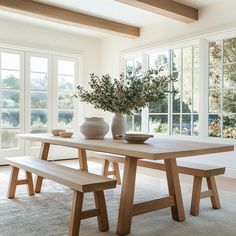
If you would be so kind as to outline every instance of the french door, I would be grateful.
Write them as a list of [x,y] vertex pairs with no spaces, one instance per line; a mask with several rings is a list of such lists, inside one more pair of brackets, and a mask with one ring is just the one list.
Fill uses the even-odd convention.
[[76,86],[79,82],[78,76],[79,72],[79,63],[78,58],[38,53],[16,51],[14,50],[0,50],[0,115],[1,119],[0,126],[0,157],[16,155],[21,155],[25,153],[33,154],[38,153],[40,143],[18,141],[14,136],[18,133],[43,133],[50,132],[50,130],[58,127],[73,131],[78,130],[78,111],[79,107],[73,102],[72,95]]

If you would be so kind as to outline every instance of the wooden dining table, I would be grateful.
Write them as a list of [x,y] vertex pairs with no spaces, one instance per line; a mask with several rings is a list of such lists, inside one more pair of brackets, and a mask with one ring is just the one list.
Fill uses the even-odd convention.
[[[129,144],[122,140],[116,140],[108,138],[101,140],[90,140],[75,136],[71,138],[65,138],[54,136],[51,134],[20,134],[16,136],[21,139],[39,142],[42,142],[39,159],[48,160],[49,149],[51,145],[56,145],[78,149],[78,155],[81,170],[88,171],[88,166],[87,161],[86,150],[116,154],[125,156],[124,172],[120,200],[118,219],[116,232],[120,235],[126,235],[130,233],[132,217],[141,214],[165,208],[170,207],[173,219],[180,222],[185,220],[185,216],[181,191],[179,177],[176,166],[177,166],[176,158],[195,156],[216,153],[232,151],[234,150],[234,146],[232,145],[209,143],[194,141],[183,141],[179,140],[154,138],[149,140],[144,144]],[[166,172],[169,194],[163,197],[144,202],[134,203],[134,198],[137,163],[138,159],[160,160],[164,160]],[[35,192],[40,193],[43,179],[39,176],[36,177]]]

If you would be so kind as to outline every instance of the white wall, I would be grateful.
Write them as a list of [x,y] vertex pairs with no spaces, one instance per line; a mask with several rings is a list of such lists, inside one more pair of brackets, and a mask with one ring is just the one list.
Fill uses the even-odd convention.
[[[227,0],[225,1],[210,7],[200,9],[199,14],[199,21],[189,24],[179,22],[172,20],[164,20],[160,23],[154,24],[150,26],[142,28],[140,37],[136,39],[127,39],[115,37],[102,40],[101,45],[101,74],[109,73],[116,78],[120,72],[120,62],[119,55],[145,50],[145,49],[165,45],[184,40],[203,37],[210,34],[222,31],[230,31],[234,28],[236,29],[236,13],[235,15],[236,4],[236,0]],[[236,177],[236,151],[228,153],[191,158],[187,160],[202,163],[209,163],[217,165],[222,165],[227,167],[227,176]],[[110,121],[111,116],[107,114],[106,118]],[[235,37],[236,35],[236,30],[235,31]]]
[[[50,50],[68,53],[78,54],[82,54],[83,58],[84,68],[82,76],[85,81],[88,81],[90,72],[99,73],[100,69],[99,63],[100,59],[100,40],[95,38],[88,37],[70,32],[66,31],[61,31],[36,25],[33,25],[21,22],[17,22],[11,19],[5,18],[0,16],[0,45],[8,44],[20,46],[25,47],[30,47],[45,50]],[[85,116],[89,116],[94,114],[94,109],[85,109]]]

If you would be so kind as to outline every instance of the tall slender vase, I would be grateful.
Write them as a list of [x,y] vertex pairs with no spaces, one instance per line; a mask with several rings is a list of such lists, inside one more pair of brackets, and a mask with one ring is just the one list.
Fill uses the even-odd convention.
[[126,116],[124,114],[120,113],[115,113],[112,120],[111,128],[113,139],[118,139],[117,135],[121,135],[126,133]]

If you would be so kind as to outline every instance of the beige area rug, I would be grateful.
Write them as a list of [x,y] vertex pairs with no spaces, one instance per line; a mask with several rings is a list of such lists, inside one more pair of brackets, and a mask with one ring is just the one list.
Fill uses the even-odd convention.
[[[12,200],[7,199],[5,193],[3,194],[0,187],[0,236],[65,236],[68,232],[69,217],[71,208],[71,203],[72,191],[65,187],[47,180],[44,183],[42,193],[29,197],[26,192],[24,186],[18,187],[16,198]],[[171,216],[170,209],[165,209],[133,217],[132,223],[131,236],[236,236],[236,194],[230,192],[220,191],[222,206],[221,210],[213,210],[210,206],[210,199],[205,199],[201,201],[200,215],[196,217],[189,215],[189,211],[191,191],[191,186],[187,184],[182,185],[182,189],[186,215],[186,221],[181,223],[172,220]],[[110,231],[104,233],[98,232],[96,218],[87,219],[82,221],[80,233],[81,236],[115,236],[117,215],[120,192],[120,186],[113,190],[105,191],[110,224]],[[143,172],[138,174],[135,201],[150,200],[159,195],[165,194],[167,190],[165,179],[147,175]],[[86,194],[84,205],[86,209],[94,206],[93,194]],[[6,185],[9,175],[1,176],[1,185],[5,184],[3,190],[6,191]],[[94,173],[100,170],[94,165]]]

